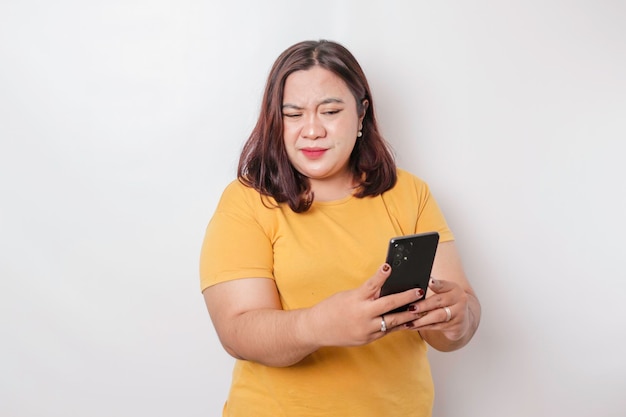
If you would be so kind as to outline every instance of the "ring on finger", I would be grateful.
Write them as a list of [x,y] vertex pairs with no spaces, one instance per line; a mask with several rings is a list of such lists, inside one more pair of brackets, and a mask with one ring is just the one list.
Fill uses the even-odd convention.
[[449,307],[445,305],[444,310],[446,313],[446,317],[445,322],[447,322],[451,320],[451,311]]
[[380,330],[381,332],[385,332],[387,331],[387,327],[384,316],[383,314],[381,317],[381,325]]

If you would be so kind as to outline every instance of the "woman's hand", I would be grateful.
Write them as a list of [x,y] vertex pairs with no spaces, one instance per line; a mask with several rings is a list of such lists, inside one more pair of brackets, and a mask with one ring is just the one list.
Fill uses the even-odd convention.
[[417,329],[421,331],[432,330],[440,331],[449,341],[457,341],[467,334],[471,324],[471,320],[468,300],[469,296],[457,283],[450,281],[439,280],[432,278],[429,285],[432,295],[421,302],[414,304],[408,308],[419,318],[407,323],[406,327]]
[[420,301],[410,306],[415,317],[403,327],[418,330],[427,342],[437,350],[450,351],[461,348],[471,340],[480,322],[481,309],[480,304],[464,274],[454,242],[446,242],[439,245],[433,268],[433,278],[430,283],[426,299]]
[[413,313],[405,312],[386,315],[385,313],[396,308],[417,301],[424,296],[422,289],[413,289],[400,293],[379,298],[381,287],[389,276],[391,271],[390,265],[384,264],[379,268],[375,274],[362,285],[356,289],[340,292],[322,301],[310,309],[309,322],[311,326],[310,337],[323,346],[355,346],[369,343],[383,336],[388,332],[400,329],[402,325],[416,318]]

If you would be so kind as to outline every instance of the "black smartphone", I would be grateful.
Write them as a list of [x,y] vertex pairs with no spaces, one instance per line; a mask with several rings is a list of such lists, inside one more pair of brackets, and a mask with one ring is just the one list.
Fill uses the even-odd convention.
[[[391,266],[392,270],[391,274],[381,288],[380,297],[414,288],[421,288],[426,294],[439,239],[439,234],[436,232],[423,233],[390,238],[386,262]],[[408,308],[408,304],[391,311],[389,313],[404,311]]]

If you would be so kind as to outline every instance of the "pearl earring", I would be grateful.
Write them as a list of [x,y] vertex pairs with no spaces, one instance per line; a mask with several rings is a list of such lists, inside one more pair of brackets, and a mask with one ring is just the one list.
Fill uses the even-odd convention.
[[357,137],[360,137],[358,138],[362,137],[362,131],[359,130],[357,133]]

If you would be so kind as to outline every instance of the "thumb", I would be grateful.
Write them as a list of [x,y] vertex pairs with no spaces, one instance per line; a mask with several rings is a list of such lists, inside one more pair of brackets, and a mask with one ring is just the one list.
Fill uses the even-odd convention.
[[434,279],[436,278],[431,277],[429,284],[429,289],[435,293],[442,293],[450,290],[451,286],[449,282],[444,280]]
[[391,272],[391,267],[386,263],[379,268],[378,268],[374,275],[365,282],[362,287],[366,293],[367,298],[373,297],[374,298],[378,298],[382,286],[389,276]]

